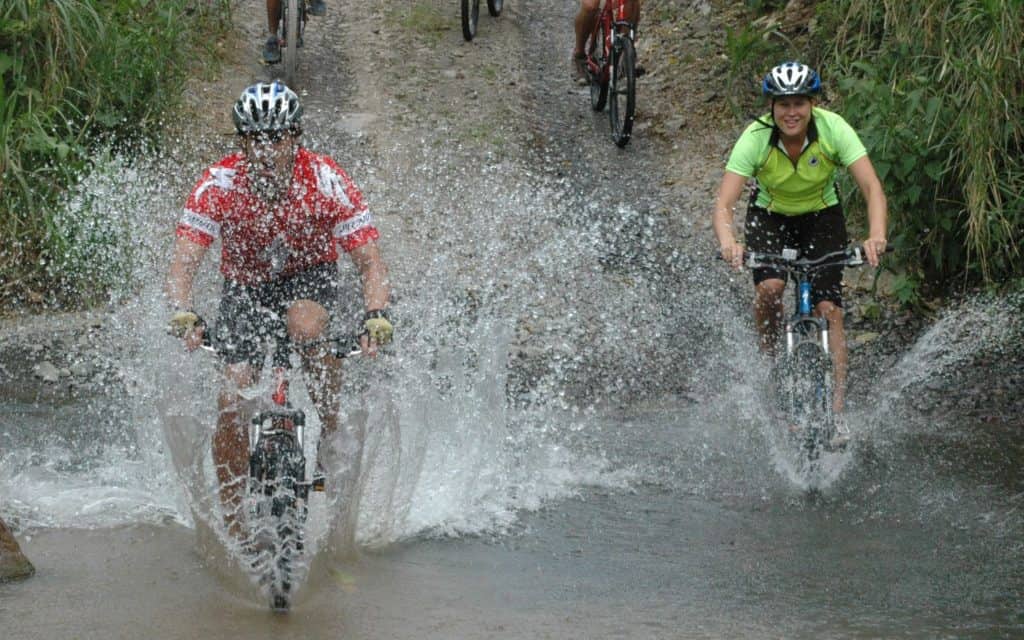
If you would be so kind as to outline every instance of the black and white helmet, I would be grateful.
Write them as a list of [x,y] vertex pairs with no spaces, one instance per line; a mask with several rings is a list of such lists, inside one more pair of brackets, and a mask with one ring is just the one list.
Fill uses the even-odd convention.
[[765,75],[762,85],[762,91],[765,96],[775,97],[790,96],[812,96],[821,93],[821,82],[817,72],[806,65],[793,61],[781,63]]
[[236,130],[241,134],[276,133],[288,131],[299,131],[302,112],[302,107],[296,94],[280,81],[276,80],[270,83],[257,83],[246,88],[235,103],[233,110],[233,117]]

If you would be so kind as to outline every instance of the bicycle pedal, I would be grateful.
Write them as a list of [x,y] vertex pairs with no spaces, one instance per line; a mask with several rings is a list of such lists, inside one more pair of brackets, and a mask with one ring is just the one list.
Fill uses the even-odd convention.
[[311,483],[311,489],[316,492],[321,492],[325,491],[325,476],[318,476],[314,477]]

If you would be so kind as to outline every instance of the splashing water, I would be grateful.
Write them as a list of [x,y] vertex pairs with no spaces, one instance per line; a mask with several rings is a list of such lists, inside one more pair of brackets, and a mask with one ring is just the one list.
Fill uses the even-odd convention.
[[[593,259],[599,244],[592,234],[568,238],[559,230],[565,213],[556,207],[563,185],[551,184],[508,161],[488,163],[478,174],[464,169],[457,207],[448,188],[412,193],[416,216],[373,191],[382,188],[374,171],[360,164],[349,170],[355,175],[366,169],[365,189],[374,202],[397,295],[393,310],[400,332],[391,356],[347,365],[344,418],[365,436],[355,438],[358,475],[352,496],[331,496],[311,517],[309,558],[326,549],[341,550],[347,537],[374,546],[418,535],[456,535],[505,531],[514,526],[520,512],[572,494],[582,485],[623,486],[625,475],[610,470],[601,455],[575,453],[564,445],[564,433],[575,418],[564,410],[566,379],[586,366],[574,346],[585,335],[611,346],[623,328],[614,324],[645,291],[619,279],[609,284],[624,303],[610,312],[597,301],[589,312],[600,324],[556,312],[567,300],[566,289],[592,286],[585,264]],[[161,290],[173,229],[187,186],[166,177],[183,173],[172,159],[155,155],[147,162],[125,163],[115,159],[80,184],[80,195],[69,203],[69,219],[86,220],[89,212],[103,211],[103,224],[130,239],[128,246],[111,239],[96,269],[117,269],[102,274],[119,283],[110,297],[111,314],[104,318],[104,341],[94,346],[114,363],[123,397],[104,397],[114,386],[100,387],[87,402],[102,419],[85,435],[76,422],[84,415],[72,409],[62,427],[69,434],[53,450],[14,464],[22,449],[5,454],[0,484],[19,487],[3,510],[24,527],[112,526],[134,522],[175,520],[210,532],[224,549],[233,546],[223,527],[209,447],[215,418],[217,368],[211,358],[186,354],[163,331],[166,315]],[[197,310],[212,319],[219,285],[215,262],[204,266],[195,286]],[[394,149],[395,162],[417,166],[417,185],[438,183],[444,170],[416,157],[422,149]],[[457,210],[489,210],[515,220],[515,224],[479,225]],[[510,372],[517,368],[525,405],[510,398]],[[299,384],[296,402],[311,418],[316,414]],[[318,426],[313,418],[306,446],[314,446]],[[511,362],[513,355],[534,368],[529,372]],[[78,457],[79,465],[60,465],[61,457]],[[345,470],[335,470],[332,478],[344,485]],[[523,179],[540,184],[523,190]]]

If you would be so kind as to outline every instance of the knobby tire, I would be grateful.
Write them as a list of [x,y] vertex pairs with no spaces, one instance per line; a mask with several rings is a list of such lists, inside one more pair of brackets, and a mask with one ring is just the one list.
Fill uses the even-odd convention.
[[[470,41],[475,37],[479,16],[479,12],[480,0],[461,0],[461,16],[462,32],[465,40]],[[492,0],[488,0],[489,8]]]
[[294,578],[294,566],[302,553],[304,529],[307,512],[306,496],[301,489],[305,474],[304,469],[305,461],[300,452],[296,452],[295,443],[282,440],[265,443],[265,448],[256,456],[250,471],[257,482],[252,489],[260,494],[260,499],[269,508],[262,513],[263,522],[272,534],[271,562],[266,568],[262,581],[269,586],[270,605],[273,610],[285,611],[290,608]]
[[621,148],[626,146],[630,139],[635,113],[636,93],[636,57],[634,45],[630,38],[619,36],[613,48],[609,96],[609,118],[613,140]]
[[300,32],[300,20],[301,20],[299,3],[305,0],[287,0],[285,15],[285,27],[284,68],[285,84],[294,89],[297,81],[298,51]]
[[592,111],[601,112],[605,107],[607,103],[609,84],[608,76],[605,71],[609,53],[606,46],[606,29],[602,21],[599,27],[596,27],[591,37],[591,45],[592,49],[591,58],[599,65],[596,75],[588,69],[590,76],[590,96]]
[[789,416],[802,430],[801,446],[804,459],[809,469],[814,469],[821,454],[826,448],[832,436],[833,425],[832,404],[833,387],[832,376],[832,364],[830,358],[815,342],[808,341],[796,344],[786,363],[786,380],[787,407]]

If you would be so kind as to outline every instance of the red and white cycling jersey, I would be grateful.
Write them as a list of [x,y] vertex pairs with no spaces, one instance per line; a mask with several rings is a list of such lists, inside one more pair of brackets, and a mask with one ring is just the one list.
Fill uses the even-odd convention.
[[279,202],[269,207],[251,192],[244,154],[240,152],[229,156],[207,169],[189,197],[176,234],[206,246],[219,237],[222,245],[221,270],[227,279],[243,284],[256,284],[296,273],[322,263],[335,261],[338,256],[336,245],[348,252],[379,237],[361,193],[344,171],[330,158],[299,147],[294,166],[292,184],[287,195]]

